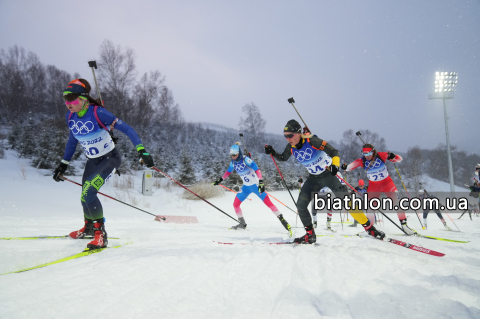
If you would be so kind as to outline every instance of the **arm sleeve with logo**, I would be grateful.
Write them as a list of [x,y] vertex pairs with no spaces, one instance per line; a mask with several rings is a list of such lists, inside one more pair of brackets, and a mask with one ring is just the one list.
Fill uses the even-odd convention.
[[274,155],[273,156],[276,160],[281,161],[287,161],[290,157],[292,155],[291,150],[292,148],[290,144],[287,144],[286,148],[285,149],[282,154],[277,153]]
[[[121,120],[118,120],[115,125],[114,128],[119,130],[129,137],[132,142],[135,146],[143,145],[141,140],[138,135],[132,127],[125,123]],[[104,108],[98,106],[97,111],[98,117],[103,124],[107,127],[115,121],[116,117],[111,113]],[[140,148],[143,149],[143,147]]]
[[245,160],[246,167],[247,166],[251,168],[255,171],[257,171],[259,169],[257,165],[253,160],[248,157],[246,157]]

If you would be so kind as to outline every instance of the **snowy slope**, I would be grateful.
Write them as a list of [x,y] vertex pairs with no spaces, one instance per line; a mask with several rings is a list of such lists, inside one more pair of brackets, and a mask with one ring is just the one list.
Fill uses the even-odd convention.
[[[335,223],[336,237],[318,237],[319,246],[269,246],[260,243],[288,240],[287,234],[268,208],[257,198],[241,204],[249,227],[247,231],[228,231],[235,222],[203,202],[185,200],[180,197],[182,190],[176,187],[157,189],[151,198],[140,195],[141,178],[137,175],[134,188],[126,192],[113,186],[113,180],[100,191],[129,202],[136,201],[141,208],[156,214],[197,216],[199,224],[165,224],[154,221],[152,216],[102,197],[108,234],[120,240],[110,240],[110,246],[122,244],[122,248],[105,250],[101,253],[27,272],[0,276],[0,318],[85,318],[93,315],[104,318],[264,318],[480,318],[480,218],[465,216],[455,222],[463,232],[445,232],[435,213],[429,216],[429,228],[423,234],[470,241],[466,244],[443,242],[420,238],[393,237],[445,253],[445,257],[433,257],[394,245],[369,239],[341,237],[337,234],[353,234],[362,230]],[[7,159],[0,160],[0,237],[50,235],[64,235],[81,227],[80,187],[67,182],[57,183],[51,179],[50,172],[36,170],[7,151]],[[59,239],[52,240],[10,241],[0,240],[0,274],[48,262],[80,252],[87,245],[85,240]],[[233,216],[233,194],[227,192],[224,197],[210,199],[212,203]],[[274,192],[274,196],[293,208],[288,192]],[[279,208],[290,223],[295,226],[295,214],[278,204]],[[380,227],[390,235],[399,232],[386,220]],[[254,244],[229,246],[216,244],[212,240]],[[419,230],[418,219],[410,213],[409,224]],[[21,166],[26,168],[26,179],[22,179]],[[295,228],[297,237],[305,232],[300,228]],[[319,226],[317,234],[329,234]],[[321,225],[325,225],[325,216],[320,216]],[[341,221],[337,213],[333,221]]]

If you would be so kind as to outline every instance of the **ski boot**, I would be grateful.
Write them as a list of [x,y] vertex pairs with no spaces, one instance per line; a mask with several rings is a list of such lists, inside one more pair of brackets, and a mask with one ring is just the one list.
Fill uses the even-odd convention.
[[70,238],[77,239],[82,239],[86,237],[84,236],[93,236],[94,234],[93,228],[94,226],[92,220],[85,219],[85,225],[80,230],[71,232],[69,235]]
[[362,225],[367,233],[373,237],[381,240],[385,237],[385,233],[376,229],[373,224],[371,224],[369,220],[364,224]]
[[316,228],[317,228],[317,217],[315,214],[313,217],[313,227]]
[[424,221],[424,229],[427,230],[427,219],[422,220]]
[[356,222],[355,218],[353,224],[352,224],[347,227],[357,227],[358,223],[359,224],[357,220]]
[[416,231],[410,228],[407,224],[407,220],[405,219],[400,221],[402,226],[403,231],[405,232],[407,236],[409,236],[416,235],[417,233]]
[[85,250],[92,250],[97,249],[104,248],[107,246],[108,242],[108,238],[104,225],[104,219],[102,218],[103,219],[99,220],[92,221],[93,224],[94,238],[91,242],[87,244],[87,249]]
[[278,217],[278,218],[282,224],[289,233],[289,234],[290,239],[293,235],[291,228],[291,227],[285,219],[284,219],[282,214],[281,213]]
[[451,231],[452,229],[448,226],[447,225],[445,220],[443,219],[441,220],[444,226],[447,231]]
[[313,225],[310,225],[305,227],[306,233],[304,236],[297,238],[295,238],[293,243],[298,244],[312,244],[316,242],[316,235],[314,230]]
[[241,230],[241,229],[245,230],[246,229],[246,225],[245,221],[243,217],[239,217],[241,218],[238,218],[240,222],[239,224],[231,227],[230,229],[237,230]]

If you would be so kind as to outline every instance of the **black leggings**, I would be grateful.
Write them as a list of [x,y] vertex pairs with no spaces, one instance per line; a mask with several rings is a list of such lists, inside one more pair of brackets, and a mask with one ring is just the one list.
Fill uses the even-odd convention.
[[[440,219],[443,219],[443,217],[440,211],[438,210],[433,210],[437,215]],[[423,218],[426,219],[430,210],[424,210],[423,213]]]
[[121,163],[121,158],[116,148],[112,150],[112,151],[103,156],[96,158],[89,158],[86,163],[82,181],[82,186],[81,203],[83,207],[85,218],[91,220],[103,219],[103,208],[97,196],[99,190],[107,178],[114,170],[119,168]]
[[348,194],[346,185],[341,184],[337,177],[332,175],[328,172],[321,175],[309,175],[309,176],[303,185],[298,198],[297,205],[297,209],[301,220],[303,225],[306,226],[312,225],[312,219],[310,214],[308,210],[308,206],[313,198],[314,194],[318,194],[321,189],[325,187],[329,187],[336,196],[341,198],[345,195]]

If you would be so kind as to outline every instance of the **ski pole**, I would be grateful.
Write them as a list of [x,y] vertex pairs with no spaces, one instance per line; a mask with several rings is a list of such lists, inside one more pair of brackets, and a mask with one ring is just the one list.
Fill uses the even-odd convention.
[[153,169],[162,174],[177,184],[193,194],[207,203],[221,212],[225,215],[239,223],[245,226],[247,225],[234,218],[229,215],[222,210],[217,207],[208,201],[192,191],[191,190],[175,180],[171,177],[157,168],[153,166],[151,167]]
[[[411,197],[410,197],[405,185],[401,176],[397,168],[396,163],[393,163],[398,175],[399,175],[399,177],[404,188],[407,194],[407,195],[411,201]],[[419,214],[417,210],[413,210],[415,211],[419,221],[421,225],[423,230],[425,230],[425,227],[423,225],[419,216]]]
[[[166,220],[166,218],[162,216],[156,215],[129,204],[112,197],[103,193],[99,192],[97,193],[100,194],[106,197],[119,202],[126,205],[141,211],[153,216],[161,218],[162,220]],[[60,176],[63,180],[68,181],[72,183],[82,187],[82,185],[81,184],[69,179],[68,178],[64,176]]]
[[274,158],[272,154],[270,154],[273,161],[277,169],[277,170],[279,173],[284,184],[284,185],[289,193],[291,197],[293,202],[294,202],[295,206],[297,206],[297,205],[289,189],[288,188],[288,187],[285,180],[284,179],[282,174],[278,167]]
[[[455,223],[448,213],[449,212],[445,212],[455,226],[458,230],[458,231],[462,232],[461,231],[457,225]],[[424,189],[424,191],[427,195],[428,196],[429,196],[428,192]],[[440,202],[439,201],[440,205],[441,205],[445,207],[447,206],[444,205]],[[419,183],[420,188],[422,188],[422,183]],[[469,187],[468,185],[465,186]]]
[[300,118],[304,124],[307,130],[311,133],[310,128],[309,130],[308,126],[298,111],[294,104],[295,102],[294,98],[292,97],[288,99],[288,101],[293,107]]
[[446,212],[447,215],[455,226],[456,226],[459,231],[461,231],[457,225],[455,223],[448,213]]
[[293,212],[298,215],[298,213],[283,203],[272,195],[271,194],[271,193],[266,192],[268,195],[280,203],[287,208]]
[[[220,186],[236,194],[238,193],[228,188],[223,185],[219,184]],[[251,201],[253,199],[247,198],[248,199]]]
[[[391,222],[404,233],[407,235],[405,231],[400,227],[392,220],[385,214],[380,210],[378,210],[379,212]],[[354,191],[360,195],[361,197],[361,194],[354,188],[349,184],[342,178],[337,175],[335,175],[336,177],[342,181],[347,185]],[[328,169],[328,168],[329,167],[325,168]]]
[[341,222],[342,230],[343,232],[343,222],[342,215],[342,211],[340,211],[340,216]]

